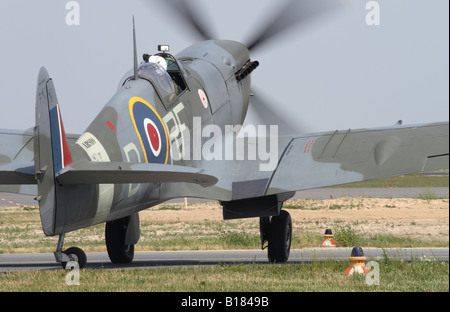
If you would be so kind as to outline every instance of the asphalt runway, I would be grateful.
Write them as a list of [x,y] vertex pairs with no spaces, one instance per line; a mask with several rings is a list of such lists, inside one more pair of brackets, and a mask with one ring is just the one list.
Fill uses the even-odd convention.
[[[112,264],[106,252],[97,252],[87,253],[87,269],[112,269],[135,268],[152,268],[166,266],[194,266],[244,263],[245,264],[268,264],[267,251],[257,250],[247,250],[225,251],[180,251],[158,252],[136,252],[134,260],[131,264]],[[410,261],[415,260],[424,260],[449,261],[449,248],[390,248],[386,249],[367,247],[363,247],[364,253],[368,261],[381,261],[386,259]],[[4,272],[39,270],[61,270],[61,265],[55,262],[52,252],[42,254],[0,254],[0,272]],[[288,263],[310,263],[316,261],[349,261],[352,247],[318,247],[292,250]]]

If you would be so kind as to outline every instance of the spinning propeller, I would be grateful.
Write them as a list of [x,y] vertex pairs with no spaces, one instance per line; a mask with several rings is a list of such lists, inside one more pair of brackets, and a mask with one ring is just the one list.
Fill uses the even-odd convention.
[[[289,0],[279,11],[274,14],[272,18],[267,19],[267,22],[259,27],[259,32],[250,37],[246,45],[251,52],[261,47],[270,41],[275,39],[282,33],[298,25],[304,28],[310,22],[342,6],[338,0]],[[210,25],[204,18],[205,14],[199,19],[199,7],[194,7],[194,2],[187,0],[166,0],[161,2],[165,3],[183,19],[191,28],[194,33],[202,40],[206,40],[219,38],[212,33]],[[280,110],[273,109],[274,105],[271,105],[262,100],[261,93],[258,91],[256,95],[251,98],[250,106],[255,106],[251,109],[263,123],[267,125],[275,124],[279,126],[279,134],[297,134],[305,132],[304,129],[300,129],[298,124],[290,124],[289,120],[280,115]]]

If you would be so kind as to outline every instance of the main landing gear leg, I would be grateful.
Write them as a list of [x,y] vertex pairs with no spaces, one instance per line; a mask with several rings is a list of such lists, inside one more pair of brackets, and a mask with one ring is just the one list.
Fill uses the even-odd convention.
[[65,235],[64,233],[59,236],[57,245],[57,249],[54,254],[56,261],[62,265],[63,269],[67,269],[66,268],[67,263],[74,261],[78,263],[79,269],[84,268],[87,263],[87,258],[85,252],[81,249],[77,247],[72,247],[62,252],[64,241]]

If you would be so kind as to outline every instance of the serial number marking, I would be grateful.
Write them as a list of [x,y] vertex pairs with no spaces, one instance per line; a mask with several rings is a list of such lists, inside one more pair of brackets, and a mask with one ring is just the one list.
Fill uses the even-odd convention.
[[89,148],[96,144],[96,142],[93,138],[89,138],[89,139],[83,142],[82,143],[83,146],[87,148]]

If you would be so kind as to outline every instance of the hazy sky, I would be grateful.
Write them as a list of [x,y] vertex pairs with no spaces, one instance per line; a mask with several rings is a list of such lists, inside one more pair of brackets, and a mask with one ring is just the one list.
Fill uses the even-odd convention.
[[[311,132],[353,128],[388,126],[400,119],[406,124],[449,120],[449,0],[380,0],[380,26],[366,25],[366,0],[335,0],[344,3],[342,12],[317,21],[312,28],[295,27],[255,51],[251,58],[260,61],[261,65],[252,76],[253,83],[274,107]],[[39,68],[45,65],[54,81],[66,132],[81,133],[113,95],[123,74],[132,67],[132,15],[135,14],[139,55],[145,52],[154,53],[158,44],[170,44],[173,55],[199,40],[162,1],[144,0],[79,0],[80,25],[70,26],[66,24],[67,0],[0,0],[0,93],[0,128],[25,129],[34,126],[36,82]],[[245,42],[283,1],[278,0],[190,0],[207,19],[220,39],[231,39]]]

